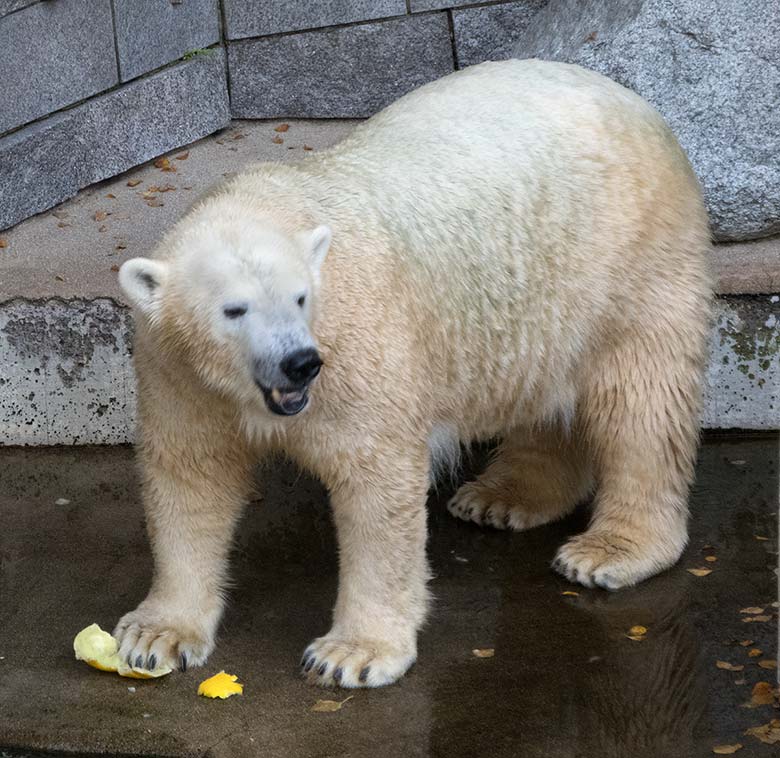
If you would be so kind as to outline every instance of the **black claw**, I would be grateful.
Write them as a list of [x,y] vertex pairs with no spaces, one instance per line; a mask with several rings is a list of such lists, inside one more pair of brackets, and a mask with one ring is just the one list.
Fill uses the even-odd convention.
[[153,654],[149,656],[147,663],[147,669],[151,671],[155,669],[156,668],[157,660],[156,654]]
[[308,662],[312,654],[308,653],[304,653],[300,663],[301,668],[305,667],[305,666]]
[[126,662],[129,667],[132,667],[132,658],[131,660],[132,653],[129,653],[126,658]]
[[317,673],[321,676],[325,673],[328,667],[328,663],[324,662],[319,668]]
[[365,666],[361,671],[359,675],[359,681],[362,682],[366,682],[370,670],[370,666]]
[[338,684],[341,682],[342,674],[343,676],[343,671],[341,667],[339,667],[334,670],[333,677],[334,681]]
[[136,659],[135,664],[135,668],[143,668],[143,655],[139,654]]
[[182,652],[180,655],[180,669],[182,672],[186,672],[188,663],[187,657],[186,653]]
[[304,667],[304,672],[307,673],[311,670],[316,661],[316,656],[311,656],[308,661]]

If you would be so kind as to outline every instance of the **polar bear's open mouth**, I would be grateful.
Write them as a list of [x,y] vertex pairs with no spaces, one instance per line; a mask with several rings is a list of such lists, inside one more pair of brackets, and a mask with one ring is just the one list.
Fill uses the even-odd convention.
[[265,399],[266,404],[269,410],[278,415],[294,415],[302,411],[308,403],[308,387],[296,390],[287,390],[283,391],[278,388],[268,388],[259,383],[258,385],[262,391]]

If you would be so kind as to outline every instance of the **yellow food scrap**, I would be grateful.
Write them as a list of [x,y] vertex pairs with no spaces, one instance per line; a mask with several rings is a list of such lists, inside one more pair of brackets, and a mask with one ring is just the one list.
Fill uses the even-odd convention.
[[225,699],[236,694],[243,694],[243,685],[237,682],[238,676],[228,674],[221,670],[219,673],[201,682],[198,688],[198,695],[215,699]]
[[744,746],[740,743],[734,744],[727,744],[716,746],[713,748],[712,752],[719,755],[730,755],[735,753]]
[[647,628],[643,626],[639,625],[635,625],[629,629],[629,634],[634,635],[643,635],[647,633]]
[[711,573],[712,573],[712,569],[702,568],[692,568],[686,570],[694,576],[701,577],[706,576]]
[[130,667],[118,655],[118,642],[107,632],[101,629],[98,624],[94,623],[77,633],[73,645],[76,659],[85,661],[89,665],[98,670],[117,673],[121,676],[140,679],[155,678],[169,674],[173,670],[167,666],[160,666],[152,671],[146,669]]
[[473,649],[472,652],[473,655],[478,658],[490,658],[494,657],[495,653],[495,649],[491,648],[485,648],[481,649]]

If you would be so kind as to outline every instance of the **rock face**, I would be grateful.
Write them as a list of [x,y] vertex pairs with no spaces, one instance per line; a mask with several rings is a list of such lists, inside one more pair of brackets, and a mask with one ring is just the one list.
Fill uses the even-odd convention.
[[661,112],[682,143],[702,183],[715,239],[722,240],[747,240],[780,233],[780,3],[776,0],[557,0],[535,15],[513,49],[516,57],[534,57],[571,62],[595,69],[639,93]]

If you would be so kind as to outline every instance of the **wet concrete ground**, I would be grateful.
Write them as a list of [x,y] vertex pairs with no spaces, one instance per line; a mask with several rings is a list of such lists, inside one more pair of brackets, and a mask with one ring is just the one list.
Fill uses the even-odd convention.
[[[585,526],[586,514],[522,534],[489,531],[450,519],[444,507],[449,487],[430,499],[430,551],[434,572],[435,609],[420,639],[419,661],[401,683],[382,690],[329,693],[310,687],[297,676],[297,662],[306,643],[327,629],[336,586],[335,544],[323,490],[290,467],[273,466],[241,525],[233,562],[235,582],[218,647],[207,666],[148,682],[127,680],[91,669],[73,659],[71,644],[74,633],[95,620],[106,629],[144,597],[151,569],[130,448],[0,449],[0,755],[38,755],[43,751],[124,756],[448,756],[622,758],[711,756],[715,745],[741,743],[740,757],[777,755],[777,748],[743,732],[780,715],[775,707],[743,708],[756,681],[776,683],[777,671],[760,667],[757,661],[777,659],[777,588],[778,436],[759,437],[710,437],[702,449],[692,504],[691,544],[678,567],[634,589],[613,594],[571,586],[547,568],[560,541]],[[245,696],[213,702],[196,696],[198,681],[224,668],[245,683]],[[354,695],[337,713],[311,712],[317,698],[341,699]],[[761,607],[770,620],[745,622],[745,607]],[[647,627],[646,639],[634,642],[624,635],[634,624]],[[495,648],[493,658],[475,658],[474,648]],[[744,667],[737,672],[717,668],[716,660]],[[697,578],[687,568],[712,568],[711,574]]]

